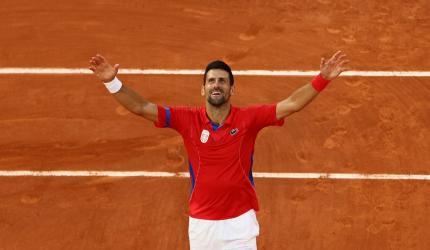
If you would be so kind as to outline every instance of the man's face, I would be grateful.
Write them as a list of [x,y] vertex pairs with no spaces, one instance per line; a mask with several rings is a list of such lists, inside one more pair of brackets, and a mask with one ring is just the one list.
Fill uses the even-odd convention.
[[230,85],[229,76],[228,72],[221,69],[212,69],[207,72],[205,84],[202,86],[201,93],[204,96],[206,96],[207,102],[216,107],[219,107],[228,102],[230,97],[233,93],[234,87]]

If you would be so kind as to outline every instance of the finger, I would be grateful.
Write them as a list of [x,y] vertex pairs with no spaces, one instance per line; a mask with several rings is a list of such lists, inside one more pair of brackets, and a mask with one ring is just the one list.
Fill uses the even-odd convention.
[[320,64],[320,68],[322,68],[324,66],[325,62],[325,58],[323,57],[322,56]]
[[96,63],[98,65],[102,63],[102,59],[101,59],[99,54],[97,54],[94,58],[94,60]]
[[102,64],[106,62],[105,58],[103,57],[99,54],[98,53],[96,59],[99,64]]
[[349,71],[352,69],[349,67],[343,67],[339,70],[341,70],[341,72]]
[[337,60],[337,59],[342,52],[343,51],[337,51],[331,58],[330,60]]
[[104,62],[108,61],[106,59],[106,58],[101,55],[99,55],[100,59]]
[[337,52],[335,53],[331,56],[330,60],[332,60],[336,59],[336,57],[341,53],[340,49],[339,51],[335,51]]
[[94,64],[92,65],[98,65],[99,63],[96,57],[94,57],[91,62]]
[[93,57],[90,59],[90,63],[95,64],[96,63],[95,58],[96,57]]
[[346,58],[348,56],[344,53],[341,53],[339,57],[338,56],[337,60],[340,61]]
[[338,66],[340,66],[341,67],[349,63],[351,61],[349,60],[344,60],[340,62],[339,61]]
[[96,70],[96,68],[92,66],[88,68],[93,72],[97,71]]
[[114,65],[115,75],[118,73],[119,69],[119,64],[116,64]]

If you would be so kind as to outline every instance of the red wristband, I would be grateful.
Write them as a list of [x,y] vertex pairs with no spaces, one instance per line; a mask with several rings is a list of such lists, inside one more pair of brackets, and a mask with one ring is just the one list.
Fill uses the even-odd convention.
[[327,80],[322,77],[321,74],[316,75],[312,81],[312,85],[315,90],[319,92],[321,92],[330,82],[330,80]]

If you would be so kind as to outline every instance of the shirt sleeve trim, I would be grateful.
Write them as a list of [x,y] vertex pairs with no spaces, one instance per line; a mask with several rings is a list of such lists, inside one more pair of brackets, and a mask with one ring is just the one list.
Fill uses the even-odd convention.
[[170,108],[166,107],[163,109],[165,109],[166,115],[166,127],[170,128],[171,114]]

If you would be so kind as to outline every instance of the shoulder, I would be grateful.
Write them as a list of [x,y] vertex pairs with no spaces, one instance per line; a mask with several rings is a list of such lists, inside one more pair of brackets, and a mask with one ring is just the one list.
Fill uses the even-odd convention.
[[198,107],[184,106],[171,106],[167,105],[165,106],[159,106],[159,107],[169,111],[172,112],[184,113],[188,113],[192,114],[193,113],[197,113],[201,112],[202,108]]
[[198,117],[203,111],[204,113],[203,108],[199,107],[181,106],[169,106],[171,107],[166,107],[169,111],[171,114],[171,115],[176,117],[176,119],[188,119],[194,117]]
[[238,113],[253,114],[257,114],[261,112],[265,113],[266,112],[271,112],[275,110],[276,110],[276,104],[255,104],[257,105],[252,105],[245,107],[240,107],[236,108]]

